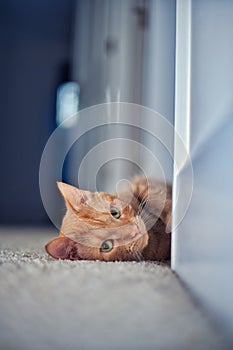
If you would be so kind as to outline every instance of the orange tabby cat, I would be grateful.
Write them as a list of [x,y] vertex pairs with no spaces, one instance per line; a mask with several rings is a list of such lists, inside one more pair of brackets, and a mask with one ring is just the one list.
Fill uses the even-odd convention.
[[63,220],[59,236],[51,241],[45,246],[46,250],[52,257],[60,259],[81,260],[123,261],[132,260],[166,260],[170,258],[171,227],[171,213],[172,195],[171,186],[165,185],[161,182],[143,177],[136,177],[132,182],[132,187],[118,194],[113,195],[102,192],[91,192],[78,189],[70,185],[60,182],[57,183],[59,189],[65,200],[67,211]]

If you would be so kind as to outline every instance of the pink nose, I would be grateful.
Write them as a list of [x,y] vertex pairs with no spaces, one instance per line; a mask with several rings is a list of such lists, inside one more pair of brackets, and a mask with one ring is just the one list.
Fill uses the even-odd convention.
[[140,231],[137,227],[131,234],[131,238],[134,238],[140,234]]

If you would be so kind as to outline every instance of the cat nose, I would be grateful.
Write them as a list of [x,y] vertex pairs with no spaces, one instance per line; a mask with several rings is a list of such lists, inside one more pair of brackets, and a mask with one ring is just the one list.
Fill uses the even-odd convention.
[[138,227],[133,231],[132,230],[131,237],[131,238],[135,238],[136,236],[140,235],[141,232],[140,231]]

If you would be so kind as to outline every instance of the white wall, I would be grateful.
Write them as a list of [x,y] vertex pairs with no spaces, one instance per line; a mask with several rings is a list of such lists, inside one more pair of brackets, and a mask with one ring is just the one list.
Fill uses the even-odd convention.
[[[192,199],[189,209],[182,222],[173,234],[172,267],[211,312],[233,330],[233,232],[231,224],[231,220],[233,213],[233,59],[233,2],[226,0],[219,1],[197,0],[177,0],[177,18],[176,107],[175,124],[177,132],[181,134],[191,155],[194,174],[194,183]],[[179,192],[186,188],[188,180],[184,159],[184,166],[178,170],[175,179],[175,186],[174,201],[176,201]],[[175,153],[175,159],[181,156],[177,147]],[[174,227],[176,224],[176,217],[174,217]]]

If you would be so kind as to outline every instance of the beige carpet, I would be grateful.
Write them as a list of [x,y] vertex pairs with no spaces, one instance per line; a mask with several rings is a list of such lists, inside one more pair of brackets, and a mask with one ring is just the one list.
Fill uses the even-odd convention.
[[57,233],[40,229],[11,229],[1,228],[0,233],[0,339],[1,349],[8,350],[38,350],[48,349],[67,350],[71,349],[90,350],[114,350],[185,349],[229,349],[233,348],[220,328],[213,325],[205,313],[192,300],[168,266],[154,263],[112,263],[81,261],[77,262],[65,261],[56,261],[47,256],[43,248],[44,244]]

